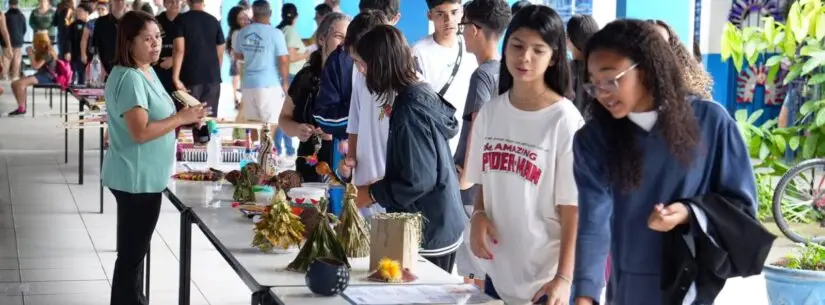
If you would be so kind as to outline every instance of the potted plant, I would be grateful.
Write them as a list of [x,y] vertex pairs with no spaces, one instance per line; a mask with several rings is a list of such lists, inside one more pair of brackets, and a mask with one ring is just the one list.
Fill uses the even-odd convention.
[[763,271],[765,277],[770,304],[796,305],[825,304],[825,246],[809,243],[801,246],[797,253],[772,264],[766,265]]

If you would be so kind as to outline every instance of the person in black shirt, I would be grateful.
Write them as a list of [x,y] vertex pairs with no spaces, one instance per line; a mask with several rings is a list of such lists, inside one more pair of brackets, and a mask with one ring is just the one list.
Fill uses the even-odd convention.
[[71,43],[68,37],[68,30],[70,26],[74,21],[76,13],[74,10],[75,6],[75,2],[72,0],[62,0],[58,5],[56,11],[53,16],[52,22],[52,26],[56,28],[57,34],[57,39],[59,58],[69,61],[72,60],[65,55],[71,52]]
[[[16,80],[20,75],[20,66],[22,58],[22,47],[25,35],[28,28],[25,15],[18,9],[18,0],[9,0],[9,8],[6,13],[5,20],[9,35],[11,47],[11,52],[6,52],[7,56],[4,56],[3,65],[2,77]],[[8,44],[3,44],[4,49],[8,48]]]
[[175,39],[184,43],[184,50],[192,50],[184,57],[182,52],[175,54],[173,68],[173,81],[177,90],[188,90],[191,95],[198,100],[207,104],[213,111],[217,112],[220,95],[221,67],[224,54],[225,38],[219,21],[212,15],[204,11],[204,0],[188,0],[189,6],[191,10],[180,15],[175,21],[179,28],[182,36]]
[[[175,22],[179,15],[181,7],[181,0],[163,0],[165,11],[157,15],[156,19],[164,34],[159,62],[154,65],[154,69],[165,90],[171,95],[175,88],[172,78],[173,57],[174,53],[183,51],[183,41],[176,39],[182,36],[178,26]],[[179,108],[182,105],[176,104]]]
[[[89,42],[100,58],[102,64],[107,75],[112,70],[115,51],[115,43],[117,36],[117,21],[126,13],[127,9],[124,0],[112,0],[109,2],[110,8],[110,14],[97,18],[92,34],[87,28],[83,36],[86,43],[81,42],[81,62],[86,65],[90,59],[86,53],[88,49]],[[91,41],[88,40],[91,36]]]
[[75,84],[85,84],[85,66],[81,60],[81,41],[87,22],[88,16],[92,11],[91,6],[87,3],[81,3],[75,10],[75,19],[66,30],[65,36],[67,41],[66,48],[68,49],[66,58],[70,60],[73,72]]

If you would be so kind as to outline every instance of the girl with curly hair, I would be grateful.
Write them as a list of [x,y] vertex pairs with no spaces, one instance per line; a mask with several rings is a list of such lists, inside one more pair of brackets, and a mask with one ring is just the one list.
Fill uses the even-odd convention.
[[683,78],[689,95],[704,99],[712,99],[712,94],[713,80],[696,58],[694,54],[685,46],[672,28],[668,24],[661,20],[648,20],[649,23],[653,24],[658,32],[667,42],[678,60],[683,72]]
[[[682,73],[682,63],[652,25],[640,20],[618,20],[607,25],[587,42],[585,54],[590,82],[585,85],[586,91],[597,99],[591,107],[593,116],[575,136],[573,147],[575,158],[573,171],[579,192],[579,221],[574,282],[577,305],[598,303],[604,286],[605,259],[610,252],[613,266],[608,293],[608,303],[616,305],[637,304],[683,304],[682,300],[696,300],[685,304],[712,304],[719,291],[704,285],[691,285],[695,280],[673,287],[678,293],[656,289],[675,271],[667,263],[672,261],[662,251],[668,232],[696,234],[718,240],[712,222],[701,223],[706,211],[686,199],[713,194],[724,194],[749,221],[755,214],[755,185],[747,150],[735,122],[718,103],[688,97],[688,91]],[[696,232],[686,228],[702,228]],[[722,251],[731,250],[722,245]]]

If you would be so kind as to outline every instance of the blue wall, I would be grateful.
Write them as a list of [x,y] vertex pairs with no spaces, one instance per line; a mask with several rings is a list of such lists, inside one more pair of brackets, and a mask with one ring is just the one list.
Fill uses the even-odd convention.
[[694,25],[690,21],[690,16],[694,13],[688,9],[693,0],[616,0],[616,10],[617,18],[656,19],[662,20],[666,22],[672,27],[683,42],[687,45],[692,45],[692,36],[689,36],[690,30]]

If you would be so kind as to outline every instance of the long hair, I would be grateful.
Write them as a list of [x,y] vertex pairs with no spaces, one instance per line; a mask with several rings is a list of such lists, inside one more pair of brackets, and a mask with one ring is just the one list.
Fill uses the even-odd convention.
[[[695,158],[695,148],[699,142],[699,127],[690,105],[686,99],[686,90],[682,76],[682,65],[666,42],[652,25],[641,20],[625,19],[611,22],[589,39],[585,49],[585,55],[588,60],[595,51],[610,51],[627,58],[637,64],[636,69],[643,77],[640,84],[652,93],[654,107],[659,115],[658,124],[662,129],[662,133],[670,152],[687,168]],[[640,148],[634,136],[635,125],[627,118],[616,119],[599,103],[591,106],[593,117],[601,127],[607,141],[609,178],[625,192],[639,187],[642,177],[644,152]]]
[[547,86],[558,94],[572,98],[570,68],[567,60],[566,35],[563,21],[556,11],[546,6],[540,5],[531,5],[520,10],[512,19],[504,35],[504,52],[502,52],[499,80],[499,94],[503,94],[513,87],[513,77],[507,68],[506,62],[506,49],[511,35],[518,30],[524,28],[538,32],[544,41],[552,50],[551,66],[544,72],[544,81]]
[[34,55],[36,59],[41,60],[45,59],[47,55],[53,58],[53,59],[57,59],[56,55],[56,51],[52,45],[48,32],[44,31],[40,31],[35,33],[32,44],[33,45]]
[[[339,21],[350,21],[349,17],[342,13],[336,12],[331,12],[324,16],[316,31],[316,39],[322,39],[325,41],[328,39],[334,25]],[[332,50],[326,50],[322,44],[318,43],[318,49],[311,54],[307,63],[311,70],[318,73],[320,75],[322,69],[324,53]]]
[[284,3],[281,10],[281,15],[282,19],[280,23],[276,26],[279,30],[283,30],[284,27],[293,24],[298,15],[297,7],[291,3]]
[[664,29],[668,33],[669,39],[667,42],[682,66],[684,80],[690,94],[698,96],[707,99],[712,98],[711,92],[713,84],[712,78],[699,63],[691,51],[686,48],[679,38],[677,34],[668,24],[661,20],[649,20],[648,22]]
[[229,27],[229,34],[227,38],[227,42],[226,45],[228,50],[232,51],[232,37],[235,31],[239,31],[242,27],[238,21],[238,16],[244,13],[245,8],[241,6],[236,6],[231,8],[227,15],[227,20]]
[[403,35],[398,29],[389,25],[377,25],[359,39],[354,48],[357,54],[366,64],[366,84],[370,93],[377,95],[381,106],[392,103],[393,93],[418,82],[418,78],[411,49]]

